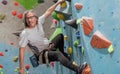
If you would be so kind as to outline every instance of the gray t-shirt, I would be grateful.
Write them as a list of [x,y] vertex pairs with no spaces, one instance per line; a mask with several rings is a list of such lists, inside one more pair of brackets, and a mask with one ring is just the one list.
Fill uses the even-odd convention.
[[45,19],[45,15],[43,15],[38,18],[38,23],[34,28],[30,29],[28,28],[24,29],[20,35],[20,42],[19,43],[20,47],[24,47],[27,46],[28,42],[33,46],[36,46],[39,50],[40,51],[41,51],[46,48],[47,48],[49,44],[49,40],[45,37],[45,32],[44,34],[43,26]]

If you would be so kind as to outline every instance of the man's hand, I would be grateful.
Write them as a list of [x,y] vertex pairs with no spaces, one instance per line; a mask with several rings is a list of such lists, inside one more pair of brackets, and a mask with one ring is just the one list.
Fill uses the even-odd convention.
[[24,74],[24,70],[23,69],[19,69],[19,74]]
[[62,3],[66,0],[58,0],[58,3]]

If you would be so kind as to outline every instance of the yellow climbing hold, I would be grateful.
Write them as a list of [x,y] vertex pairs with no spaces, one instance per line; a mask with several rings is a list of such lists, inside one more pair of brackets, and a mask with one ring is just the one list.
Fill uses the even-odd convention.
[[59,13],[58,12],[57,16],[59,19],[64,20],[65,18],[63,14]]
[[64,38],[64,40],[67,40],[68,38],[69,37],[65,35]]
[[61,8],[65,8],[67,5],[66,1],[64,1],[64,2],[60,4]]
[[72,54],[72,48],[70,47],[68,47],[67,52],[68,54]]
[[114,52],[114,49],[112,45],[110,45],[108,49],[109,54],[110,53]]
[[78,66],[78,64],[77,63],[73,61],[73,63],[72,64],[76,66]]

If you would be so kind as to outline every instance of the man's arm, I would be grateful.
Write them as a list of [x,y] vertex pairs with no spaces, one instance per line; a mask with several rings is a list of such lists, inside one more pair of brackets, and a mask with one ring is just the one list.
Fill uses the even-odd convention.
[[49,8],[48,8],[46,12],[44,14],[46,19],[50,14],[51,14],[60,3],[64,2],[64,0],[58,0],[58,2],[57,2]]
[[21,47],[19,50],[19,74],[24,74],[24,57],[25,47]]

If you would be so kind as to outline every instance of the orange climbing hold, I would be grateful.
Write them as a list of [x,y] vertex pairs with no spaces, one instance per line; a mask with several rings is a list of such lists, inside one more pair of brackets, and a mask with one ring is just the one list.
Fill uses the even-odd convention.
[[94,27],[93,19],[89,17],[82,17],[81,23],[82,25],[83,30],[85,35],[89,35],[92,31]]
[[98,31],[96,31],[93,35],[91,41],[90,42],[91,46],[95,48],[100,48],[98,49],[102,48],[106,48],[110,46],[111,44],[111,42],[106,38]]
[[83,5],[79,3],[75,3],[74,6],[77,10],[78,10],[82,9]]
[[89,65],[85,66],[87,67],[82,71],[82,74],[91,74],[91,69]]

